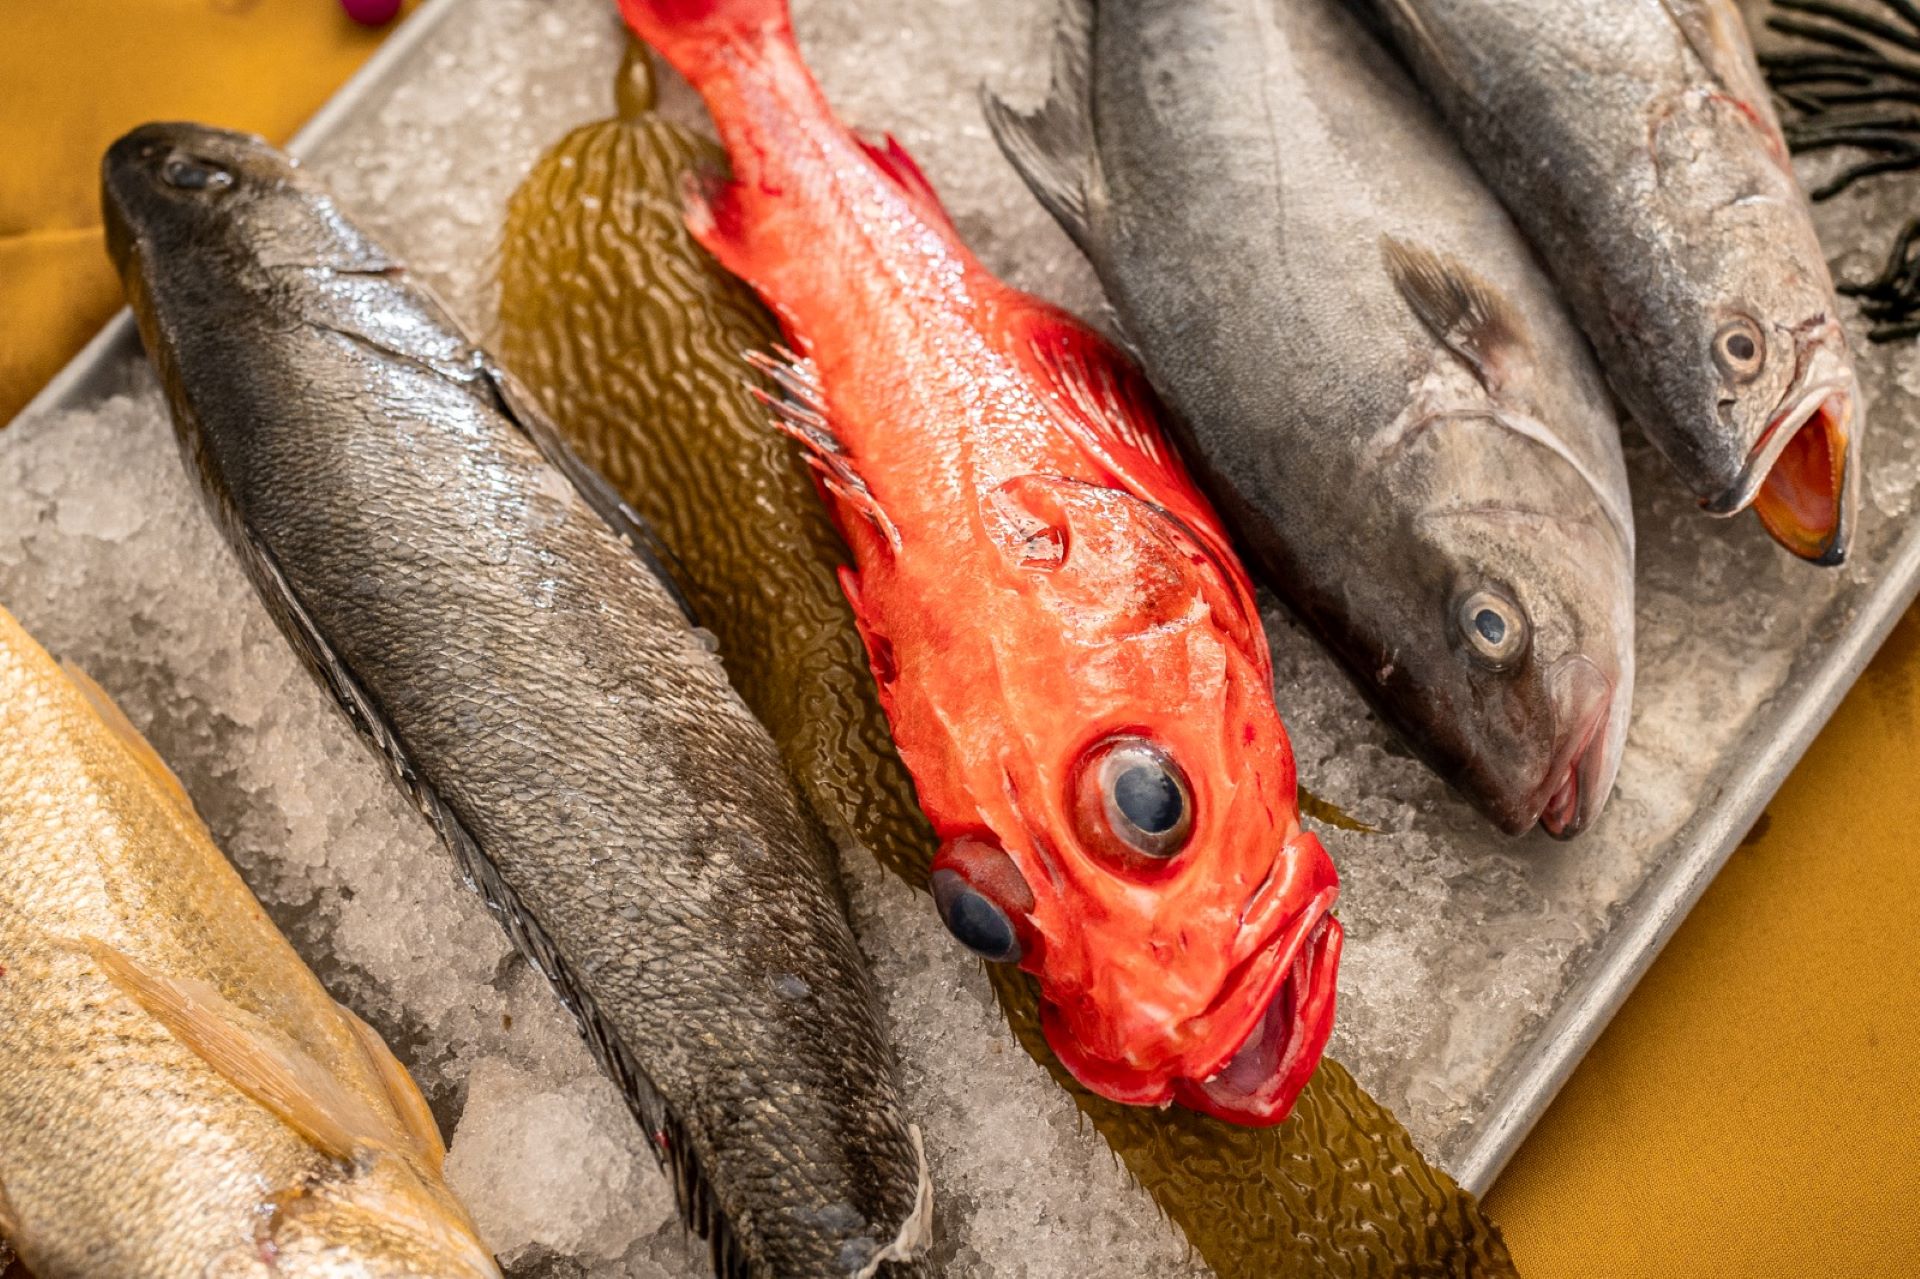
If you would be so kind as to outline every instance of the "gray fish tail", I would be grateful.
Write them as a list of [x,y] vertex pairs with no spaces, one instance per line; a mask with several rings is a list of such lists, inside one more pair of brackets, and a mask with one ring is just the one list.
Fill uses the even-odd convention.
[[1055,34],[1050,87],[1045,103],[1035,111],[1021,112],[1010,107],[983,84],[979,90],[983,114],[1000,149],[1038,199],[1083,250],[1088,251],[1089,196],[1098,183],[1091,114],[1091,62],[1096,0],[1063,0]]

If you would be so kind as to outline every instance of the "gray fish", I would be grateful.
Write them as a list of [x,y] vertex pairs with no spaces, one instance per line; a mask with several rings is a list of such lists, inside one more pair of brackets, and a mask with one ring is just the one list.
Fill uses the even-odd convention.
[[552,426],[381,248],[350,224],[307,173],[258,139],[195,125],[145,125],[113,144],[102,167],[109,242],[171,404],[190,472],[281,628],[452,848],[522,950],[557,985],[673,1176],[684,1215],[710,1242],[723,1279],[919,1274],[932,1202],[918,1132],[903,1120],[894,1065],[825,840],[788,783],[774,747],[636,545],[646,544],[634,518],[558,442]]
[[1829,272],[1739,14],[1729,0],[1360,0],[1373,5],[1472,156],[1544,257],[1597,349],[1617,395],[1708,512],[1727,516],[1752,505],[1772,537],[1798,556],[1828,566],[1844,560],[1856,515],[1861,421],[1855,376]]
[[1588,351],[1513,225],[1390,56],[1333,0],[1068,0],[1048,104],[1024,116],[989,98],[988,116],[1005,152],[1094,263],[1124,328],[1184,432],[1190,455],[1263,576],[1344,661],[1362,690],[1435,768],[1503,829],[1571,835],[1589,825],[1611,791],[1628,723],[1633,677],[1632,524],[1615,418]]

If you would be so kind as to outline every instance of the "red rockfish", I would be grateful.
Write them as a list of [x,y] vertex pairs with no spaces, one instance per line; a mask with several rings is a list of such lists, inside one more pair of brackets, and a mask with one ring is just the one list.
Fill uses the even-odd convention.
[[778,312],[795,350],[762,362],[785,392],[772,402],[780,425],[806,448],[856,566],[841,572],[899,750],[941,841],[931,884],[946,926],[973,951],[1036,976],[1048,1042],[1086,1086],[1121,1103],[1187,1105],[1242,1124],[1279,1123],[1315,1067],[1331,1027],[1341,929],[1330,913],[1338,888],[1332,861],[1299,819],[1292,754],[1272,699],[1272,668],[1250,585],[1217,518],[1171,450],[1144,378],[1115,348],[1069,314],[1000,283],[965,248],[923,174],[895,141],[865,142],[837,121],[797,50],[784,0],[621,0],[626,19],[703,94],[734,167],[732,179],[689,194],[688,223],[699,240]]

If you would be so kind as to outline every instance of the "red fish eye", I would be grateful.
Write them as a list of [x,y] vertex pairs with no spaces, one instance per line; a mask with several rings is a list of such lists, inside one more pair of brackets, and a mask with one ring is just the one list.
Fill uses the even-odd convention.
[[1127,735],[1109,738],[1090,750],[1076,776],[1073,805],[1079,836],[1086,847],[1128,860],[1146,858],[1161,861],[1175,857],[1187,844],[1193,827],[1193,798],[1186,775],[1165,748],[1143,736]]

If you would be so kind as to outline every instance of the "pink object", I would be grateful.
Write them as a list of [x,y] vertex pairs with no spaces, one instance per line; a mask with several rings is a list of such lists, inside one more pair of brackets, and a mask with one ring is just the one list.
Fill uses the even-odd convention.
[[390,22],[398,13],[402,5],[402,0],[341,0],[342,6],[353,21],[369,26],[379,26]]

